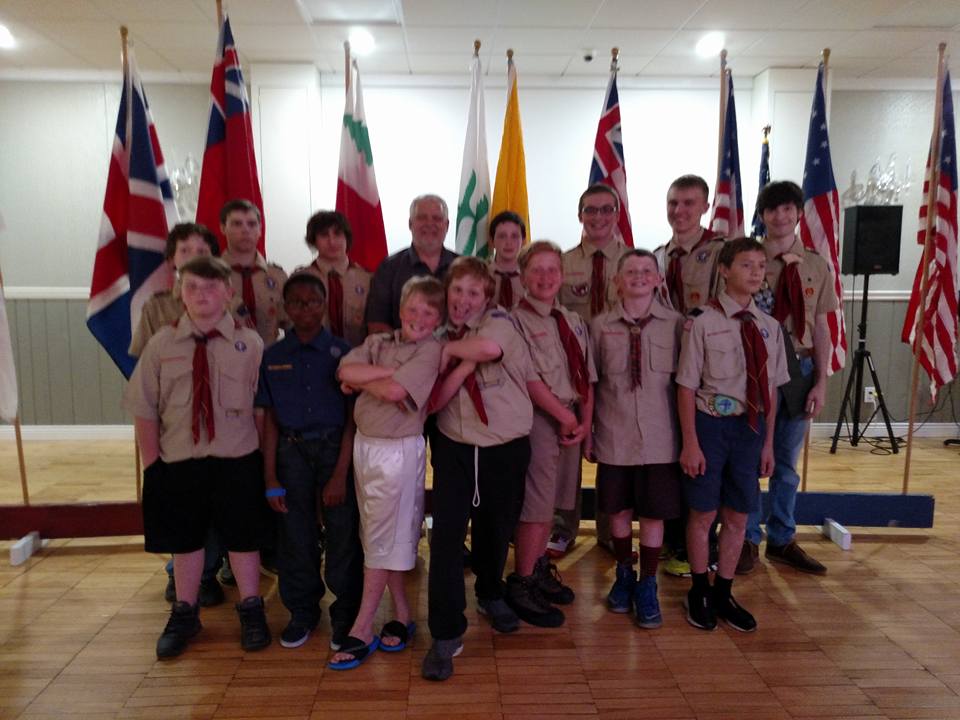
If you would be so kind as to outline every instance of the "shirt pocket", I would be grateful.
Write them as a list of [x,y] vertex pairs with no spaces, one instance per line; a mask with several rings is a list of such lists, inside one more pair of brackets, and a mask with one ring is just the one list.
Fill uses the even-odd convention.
[[741,344],[739,335],[729,332],[706,338],[704,342],[706,353],[706,364],[707,370],[712,377],[724,379],[741,375],[744,371],[742,353],[737,350]]
[[253,394],[247,381],[230,370],[220,369],[218,375],[219,385],[218,390],[219,404],[221,408],[229,413],[235,414],[252,409]]
[[480,364],[475,372],[478,382],[478,384],[481,389],[500,386],[504,384],[505,380],[504,376],[505,372],[503,367],[502,362],[485,362]]
[[629,337],[624,343],[624,337],[610,337],[602,336],[600,344],[601,362],[601,372],[613,376],[617,376],[627,373],[629,365]]
[[175,408],[185,406],[190,403],[193,389],[192,364],[186,361],[182,362],[165,362],[160,365],[160,390],[159,411],[162,416],[166,407]]
[[654,372],[669,373],[674,373],[677,369],[677,356],[676,347],[674,342],[651,339],[649,346],[649,366]]

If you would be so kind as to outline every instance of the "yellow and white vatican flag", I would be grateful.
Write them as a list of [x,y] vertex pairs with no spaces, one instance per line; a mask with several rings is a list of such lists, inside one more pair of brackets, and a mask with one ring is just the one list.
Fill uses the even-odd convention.
[[502,140],[495,181],[492,205],[490,216],[494,217],[502,211],[509,210],[521,216],[526,224],[527,238],[532,237],[529,216],[524,153],[518,94],[518,80],[517,71],[513,61],[513,51],[508,49],[508,100],[505,114]]

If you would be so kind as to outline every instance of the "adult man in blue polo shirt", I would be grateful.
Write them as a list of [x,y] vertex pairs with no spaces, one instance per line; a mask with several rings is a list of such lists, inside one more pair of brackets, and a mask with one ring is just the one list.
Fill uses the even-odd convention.
[[410,206],[409,228],[412,234],[411,246],[395,253],[382,261],[375,273],[372,281],[365,315],[369,334],[400,328],[399,311],[401,289],[405,282],[413,276],[430,275],[442,280],[451,262],[458,256],[443,246],[449,226],[448,206],[442,198],[432,193],[415,197]]

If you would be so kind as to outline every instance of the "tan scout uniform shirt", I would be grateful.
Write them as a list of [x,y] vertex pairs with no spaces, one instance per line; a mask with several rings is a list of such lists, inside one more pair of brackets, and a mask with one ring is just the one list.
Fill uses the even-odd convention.
[[[704,229],[700,239],[689,252],[682,256],[680,262],[685,308],[689,311],[705,303],[711,298],[716,296],[720,289],[720,280],[717,268],[719,254],[725,242],[724,238],[715,235],[712,231]],[[675,238],[655,250],[662,274],[666,277],[671,251],[680,247]],[[671,297],[670,301],[674,308],[679,307],[677,297]]]
[[169,325],[160,329],[147,344],[126,389],[123,405],[136,417],[160,422],[160,456],[167,463],[193,458],[214,457],[242,457],[257,449],[259,444],[253,413],[253,404],[263,347],[262,339],[251,329],[240,326],[226,313],[216,327],[223,336],[209,340],[207,346],[215,431],[215,440],[209,442],[205,425],[201,424],[200,441],[195,445],[192,437],[194,335],[199,333],[187,315],[182,315],[175,326]]
[[366,338],[362,345],[354,349],[341,360],[341,365],[359,363],[395,368],[392,379],[403,387],[409,396],[403,403],[390,403],[381,401],[369,392],[362,392],[357,400],[354,411],[354,418],[360,432],[369,437],[382,438],[400,438],[422,434],[427,412],[427,403],[438,375],[442,345],[432,336],[414,343],[402,340],[400,329],[390,333],[379,333]]
[[[797,237],[794,243],[787,252],[800,258],[799,271],[803,288],[805,315],[805,327],[801,338],[798,333],[791,314],[785,319],[784,326],[790,334],[795,350],[812,350],[816,316],[836,310],[839,304],[829,266],[826,260],[815,251],[805,248],[801,240]],[[784,262],[773,255],[771,250],[764,243],[764,249],[767,255],[766,280],[768,287],[774,292],[784,267]]]
[[312,264],[295,269],[294,273],[307,272],[320,278],[327,293],[327,300],[324,311],[323,326],[330,330],[329,308],[330,310],[328,274],[334,268],[340,276],[343,289],[343,318],[344,338],[353,348],[362,344],[367,333],[364,316],[372,275],[360,266],[346,259],[336,267],[317,258]]
[[501,359],[478,364],[476,374],[488,420],[487,426],[482,423],[467,392],[462,386],[445,407],[438,414],[438,429],[450,439],[461,443],[485,447],[501,444],[529,435],[533,419],[533,410],[527,389],[527,382],[540,379],[533,368],[526,342],[505,311],[494,308],[467,324],[468,328],[465,338],[477,336],[494,340],[503,351]]
[[[266,262],[258,254],[255,263],[263,271],[252,274],[252,279],[256,303],[256,312],[257,320],[255,329],[264,342],[265,346],[269,346],[279,338],[279,329],[289,327],[289,322],[284,310],[282,292],[283,286],[287,279],[287,275],[281,267],[275,264]],[[231,275],[231,284],[237,297],[242,301],[242,275],[234,270]],[[229,251],[225,251],[220,258],[232,267],[235,263],[231,259]],[[244,315],[243,321],[253,328],[250,318],[246,314],[246,308],[241,306],[240,313]]]
[[511,283],[513,294],[513,303],[511,307],[503,308],[509,311],[514,310],[525,292],[518,269],[515,274],[505,274],[498,271],[492,260],[489,262],[489,271],[495,282],[495,289],[493,297],[494,302],[497,302],[500,296],[501,283],[508,277]]
[[600,380],[595,387],[595,404],[593,424],[594,451],[599,462],[621,466],[672,463],[679,458],[679,439],[675,384],[673,378],[678,363],[683,316],[654,300],[650,307],[651,319],[641,331],[641,386],[634,388],[630,360],[631,329],[634,325],[619,302],[613,310],[593,319],[590,325],[590,334]]
[[[746,403],[746,362],[741,339],[740,321],[731,316],[743,309],[723,290],[717,298],[723,309],[718,310],[709,305],[702,306],[699,313],[685,324],[682,338],[681,351],[676,379],[677,384],[695,390],[697,410],[716,416],[743,414]],[[781,327],[777,321],[760,310],[752,299],[746,309],[753,315],[757,326],[764,338],[768,356],[766,368],[769,380],[774,388],[790,382]],[[716,404],[718,395],[734,400],[732,404]]]
[[559,309],[575,335],[586,360],[590,383],[596,382],[597,374],[586,324],[576,313],[556,304],[550,306],[526,295],[527,302],[534,308],[535,313],[520,305],[514,312],[514,316],[528,345],[533,365],[540,378],[562,404],[571,405],[579,399],[571,377],[571,373],[559,334],[557,323],[550,315],[550,311],[555,308]]
[[[591,318],[591,286],[593,267],[593,255],[599,249],[583,236],[579,245],[565,252],[562,257],[564,278],[560,294],[560,303],[565,307],[575,312],[588,323]],[[606,290],[606,309],[612,308],[618,300],[617,291],[612,280],[616,273],[619,258],[628,249],[621,237],[617,235],[601,249],[605,259],[604,278]]]

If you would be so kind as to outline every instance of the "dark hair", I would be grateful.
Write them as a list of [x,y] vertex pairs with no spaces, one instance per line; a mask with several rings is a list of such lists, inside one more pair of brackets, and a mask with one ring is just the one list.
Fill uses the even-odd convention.
[[326,299],[326,290],[321,279],[312,273],[305,271],[297,272],[290,276],[283,286],[282,291],[282,295],[285,302],[287,301],[289,292],[293,289],[299,286],[310,286],[318,291],[325,301]]
[[261,213],[258,207],[248,200],[244,199],[231,199],[224,204],[220,211],[220,221],[221,225],[225,225],[228,217],[232,212],[254,212],[258,220],[262,221]]
[[693,174],[685,174],[675,179],[669,186],[668,191],[675,188],[682,189],[696,188],[701,190],[704,196],[705,200],[709,200],[709,187],[706,181],[700,176]]
[[327,232],[332,228],[336,228],[345,236],[347,250],[352,246],[352,232],[349,224],[345,216],[337,211],[321,210],[312,215],[308,221],[306,227],[305,242],[310,247],[316,248],[316,236]]
[[438,311],[442,318],[445,308],[445,289],[443,283],[433,276],[413,276],[405,282],[401,290],[399,306],[402,308],[409,298],[415,294],[421,294],[428,305]]
[[746,252],[764,252],[763,245],[758,241],[753,238],[743,237],[738,237],[725,242],[718,256],[718,264],[728,268],[731,267],[737,255]]
[[188,274],[207,279],[220,280],[229,285],[232,271],[229,265],[219,258],[210,256],[199,256],[193,258],[183,265],[178,271],[181,277]]
[[488,231],[491,241],[494,237],[496,229],[501,223],[510,222],[517,224],[520,228],[522,239],[526,240],[526,226],[524,221],[519,214],[512,211],[502,211],[495,216],[490,222]]
[[590,186],[581,194],[578,203],[578,216],[582,213],[585,199],[590,196],[605,193],[611,195],[615,201],[615,205],[619,210],[620,200],[618,193],[613,187],[598,183]]
[[488,264],[482,259],[471,256],[459,256],[451,263],[444,277],[444,292],[446,293],[454,281],[462,277],[473,277],[483,281],[485,295],[488,300],[493,297],[495,290],[495,281],[489,270]]
[[620,272],[627,259],[632,257],[647,258],[651,259],[657,267],[659,272],[659,264],[656,255],[649,250],[641,248],[631,248],[623,252],[618,261],[617,266],[617,272]]
[[560,261],[562,266],[562,251],[558,245],[548,240],[538,240],[523,247],[518,257],[518,264],[521,272],[524,272],[527,266],[533,257],[542,253],[552,253],[556,255]]
[[209,247],[212,255],[218,257],[220,253],[220,249],[216,236],[203,224],[185,222],[176,224],[170,231],[167,237],[164,256],[168,261],[174,257],[178,243],[183,241],[193,235],[199,235]]
[[797,184],[791,181],[775,181],[767,184],[759,192],[756,203],[756,212],[761,215],[765,210],[774,209],[784,204],[791,204],[797,207],[798,211],[802,211],[804,203],[803,191]]

